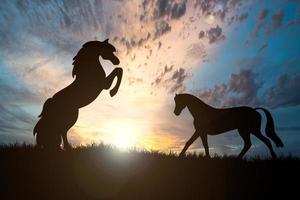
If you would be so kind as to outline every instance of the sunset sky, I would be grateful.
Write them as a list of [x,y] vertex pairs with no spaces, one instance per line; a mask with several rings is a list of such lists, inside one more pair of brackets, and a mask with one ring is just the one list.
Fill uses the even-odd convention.
[[[93,0],[79,1],[41,0],[29,1],[3,0],[0,7],[0,143],[35,142],[32,132],[45,100],[72,82],[72,59],[84,43],[91,40],[104,40],[109,38],[109,42],[115,46],[124,71],[123,78],[119,91],[115,97],[111,98],[105,89],[93,103],[81,109],[78,121],[68,135],[73,146],[104,142],[122,148],[133,147],[151,149],[168,152],[180,150],[194,131],[192,118],[186,109],[179,117],[173,115],[175,93],[189,93],[197,96],[207,103],[217,107],[229,107],[242,105],[267,107],[272,112],[278,134],[286,145],[284,149],[275,149],[280,155],[289,154],[300,155],[300,9],[300,0],[290,0],[263,1],[255,0],[135,0]],[[235,130],[221,135],[208,137],[211,154],[238,154],[244,143]],[[267,148],[252,136],[253,145],[248,154],[268,154]],[[190,147],[192,151],[203,151],[202,141],[198,140]],[[110,63],[99,58],[107,74],[115,67]]]

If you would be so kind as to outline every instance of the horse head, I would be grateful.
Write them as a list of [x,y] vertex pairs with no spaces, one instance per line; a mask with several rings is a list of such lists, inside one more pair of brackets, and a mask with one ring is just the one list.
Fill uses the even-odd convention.
[[118,65],[120,62],[118,58],[114,53],[116,50],[114,46],[108,42],[108,39],[107,39],[103,41],[90,41],[85,43],[74,58],[73,59],[73,66],[74,66],[72,74],[73,77],[79,75],[82,71],[86,71],[87,70],[87,66],[97,66],[99,65],[95,65],[95,62],[99,63],[99,59],[100,55],[103,59],[108,60],[110,60],[114,65]]
[[176,94],[174,98],[175,101],[175,105],[174,114],[178,116],[186,106],[186,104],[183,98],[181,97],[183,97],[182,94]]
[[107,39],[103,41],[90,41],[84,44],[82,47],[90,50],[90,52],[94,52],[92,53],[97,55],[95,56],[100,56],[104,59],[106,60],[110,60],[114,65],[118,65],[120,62],[118,58],[114,53],[116,52],[116,48],[111,44],[107,41],[109,40]]

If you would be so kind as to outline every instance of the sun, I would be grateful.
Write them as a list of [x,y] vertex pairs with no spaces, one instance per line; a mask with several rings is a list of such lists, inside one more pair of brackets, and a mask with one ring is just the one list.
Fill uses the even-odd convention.
[[134,127],[135,126],[133,126],[129,124],[119,124],[110,127],[109,130],[111,137],[109,141],[110,144],[116,147],[121,150],[127,150],[133,147],[135,147],[137,140],[138,129],[137,131]]
[[122,129],[120,128],[114,135],[112,139],[113,139],[112,143],[118,148],[122,150],[124,150],[128,149],[132,147],[134,147],[135,143],[135,138],[131,130],[127,129]]

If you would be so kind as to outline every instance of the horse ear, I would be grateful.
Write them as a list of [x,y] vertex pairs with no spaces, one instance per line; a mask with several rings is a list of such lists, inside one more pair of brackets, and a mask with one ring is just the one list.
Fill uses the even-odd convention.
[[175,93],[175,97],[179,94]]
[[110,39],[107,39],[102,42],[104,42],[108,43],[108,40]]

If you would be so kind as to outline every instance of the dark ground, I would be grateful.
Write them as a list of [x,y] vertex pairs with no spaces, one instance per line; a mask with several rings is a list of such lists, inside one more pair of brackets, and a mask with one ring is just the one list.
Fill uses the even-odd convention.
[[249,161],[244,160],[240,161],[233,158],[227,157],[208,159],[194,155],[183,158],[179,158],[172,154],[168,155],[155,152],[138,152],[134,151],[123,153],[106,146],[94,146],[78,148],[73,150],[50,153],[38,150],[30,146],[15,146],[0,146],[0,199],[121,199],[182,199],[186,200],[199,199],[299,199],[300,165],[300,160],[292,157],[281,158],[275,161],[256,159]]

